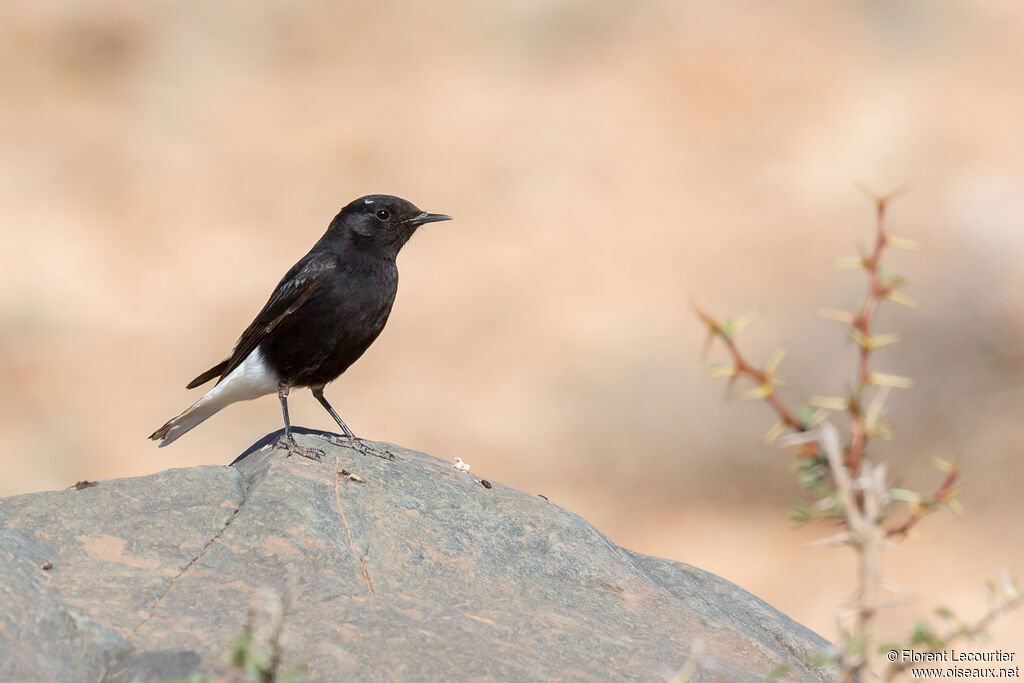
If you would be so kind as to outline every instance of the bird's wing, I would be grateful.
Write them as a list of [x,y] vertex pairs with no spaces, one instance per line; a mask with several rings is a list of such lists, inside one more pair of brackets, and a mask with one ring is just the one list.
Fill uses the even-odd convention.
[[228,359],[195,379],[190,386],[195,386],[219,374],[220,381],[240,365],[245,359],[265,338],[274,329],[286,318],[302,306],[318,288],[323,274],[335,268],[335,260],[328,255],[311,253],[294,265],[280,282],[264,307],[240,337]]

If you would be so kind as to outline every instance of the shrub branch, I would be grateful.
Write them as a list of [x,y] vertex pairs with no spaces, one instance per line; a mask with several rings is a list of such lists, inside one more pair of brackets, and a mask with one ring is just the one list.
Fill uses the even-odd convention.
[[[794,449],[798,457],[800,484],[818,499],[799,513],[799,519],[825,518],[839,521],[845,530],[814,544],[820,546],[849,546],[855,551],[857,565],[857,586],[846,610],[837,614],[841,639],[830,661],[839,665],[844,681],[858,682],[868,678],[877,679],[883,667],[871,650],[873,623],[878,611],[899,602],[881,599],[883,592],[906,592],[883,578],[882,554],[904,539],[925,515],[945,506],[959,513],[957,464],[939,460],[935,463],[945,476],[934,492],[927,496],[888,485],[886,465],[870,461],[867,447],[873,438],[890,436],[883,410],[890,388],[910,388],[911,379],[873,370],[874,350],[901,340],[896,333],[873,334],[873,322],[880,305],[886,300],[916,308],[917,304],[902,292],[904,279],[886,272],[881,262],[888,248],[917,248],[912,241],[889,234],[885,219],[890,202],[906,191],[904,187],[881,197],[864,189],[874,203],[876,218],[873,246],[858,257],[841,260],[839,265],[861,268],[867,276],[867,292],[857,312],[826,310],[821,315],[845,323],[848,335],[860,346],[851,390],[848,398],[810,397],[797,413],[790,409],[775,390],[782,383],[777,371],[783,354],[778,351],[762,369],[750,363],[740,351],[735,338],[750,318],[717,320],[694,302],[693,308],[708,332],[708,346],[718,339],[726,350],[732,363],[711,367],[711,375],[729,378],[730,385],[743,378],[755,386],[743,393],[743,397],[764,400],[780,420],[765,437],[770,443],[789,431],[780,444]],[[975,624],[952,624],[941,637],[919,623],[908,642],[918,651],[931,647],[937,652],[959,637],[975,637],[1006,611],[1020,605],[1021,599],[1008,578],[990,610]],[[826,409],[847,413],[848,433],[845,448],[836,429],[824,418]],[[907,507],[901,521],[891,522],[890,510],[900,503]],[[886,681],[904,670],[905,666],[894,665],[884,668]],[[952,613],[944,609],[943,616],[952,623]]]

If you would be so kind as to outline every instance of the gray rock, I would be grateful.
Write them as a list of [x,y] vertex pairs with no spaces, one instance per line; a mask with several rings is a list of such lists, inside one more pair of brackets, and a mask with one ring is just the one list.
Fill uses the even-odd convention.
[[698,646],[705,651],[695,680],[760,681],[778,663],[791,665],[787,680],[826,680],[830,673],[806,667],[805,657],[829,643],[733,584],[694,567],[641,555],[616,546],[584,520],[541,498],[495,484],[486,489],[477,477],[425,454],[381,444],[396,455],[394,463],[334,446],[306,433],[298,440],[327,450],[322,464],[272,449],[273,433],[230,466],[171,470],[147,477],[106,481],[92,488],[22,495],[0,501],[0,681],[159,681],[200,672],[224,673],[226,652],[249,622],[258,630],[274,623],[274,605],[284,610],[280,639],[285,667],[300,666],[302,680],[533,679],[671,679]]

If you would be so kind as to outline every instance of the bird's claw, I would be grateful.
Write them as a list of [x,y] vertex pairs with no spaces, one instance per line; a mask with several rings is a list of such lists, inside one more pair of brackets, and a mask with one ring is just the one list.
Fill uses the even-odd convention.
[[287,437],[283,437],[277,442],[276,447],[284,449],[288,452],[286,457],[296,454],[321,463],[325,453],[323,450],[311,447],[302,446],[297,443],[293,435],[289,434]]
[[329,435],[325,434],[321,436],[331,444],[337,446],[355,449],[364,455],[372,455],[383,459],[394,460],[394,455],[387,451],[366,444],[362,439],[345,436]]

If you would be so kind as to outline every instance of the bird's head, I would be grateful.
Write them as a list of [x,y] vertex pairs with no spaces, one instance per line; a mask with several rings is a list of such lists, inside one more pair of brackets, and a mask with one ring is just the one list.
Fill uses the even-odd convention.
[[394,257],[405,243],[420,226],[431,222],[452,220],[448,215],[423,212],[409,201],[390,195],[369,195],[355,200],[343,208],[332,222],[327,235],[335,239],[340,238],[358,245],[381,250],[387,255]]

